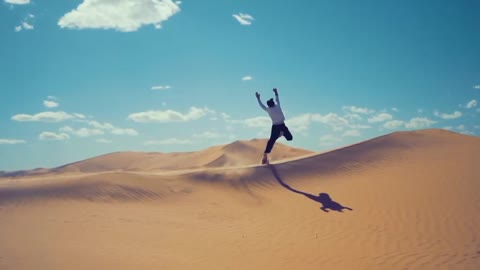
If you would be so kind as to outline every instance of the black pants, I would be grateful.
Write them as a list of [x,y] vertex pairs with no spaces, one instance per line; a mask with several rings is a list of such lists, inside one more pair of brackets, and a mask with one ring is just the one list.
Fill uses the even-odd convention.
[[271,133],[270,138],[267,144],[266,148],[265,153],[270,153],[276,141],[279,137],[281,132],[283,132],[283,136],[289,141],[290,141],[294,138],[293,137],[288,128],[284,123],[276,125],[272,125]]

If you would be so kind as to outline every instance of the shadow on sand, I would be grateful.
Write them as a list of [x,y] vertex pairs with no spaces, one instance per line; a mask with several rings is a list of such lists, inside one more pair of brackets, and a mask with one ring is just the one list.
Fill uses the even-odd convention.
[[330,198],[329,194],[325,193],[321,193],[317,196],[301,191],[295,189],[286,184],[282,179],[274,166],[270,164],[269,166],[274,176],[279,183],[285,188],[291,191],[296,193],[301,194],[312,200],[322,204],[322,208],[321,206],[320,209],[326,212],[329,212],[329,210],[343,212],[344,208],[348,210],[353,211],[353,209],[345,206],[343,206],[339,203],[334,201]]

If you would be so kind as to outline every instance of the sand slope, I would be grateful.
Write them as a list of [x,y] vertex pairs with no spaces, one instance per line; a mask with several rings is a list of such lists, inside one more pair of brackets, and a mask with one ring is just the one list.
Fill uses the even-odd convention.
[[[398,132],[330,152],[278,163],[270,167],[240,166],[225,168],[206,168],[199,171],[166,175],[138,171],[73,175],[69,174],[39,178],[22,178],[0,181],[0,269],[190,269],[363,269],[480,269],[480,197],[477,193],[480,189],[480,138],[439,130],[423,130],[411,132]],[[235,152],[241,152],[244,146],[239,145]]]

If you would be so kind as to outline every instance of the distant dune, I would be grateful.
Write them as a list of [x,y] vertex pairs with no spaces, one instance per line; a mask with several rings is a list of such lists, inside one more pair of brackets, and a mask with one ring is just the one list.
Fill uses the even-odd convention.
[[[195,169],[207,167],[216,167],[239,166],[259,164],[266,145],[267,140],[263,139],[254,139],[249,141],[236,141],[229,144],[211,147],[197,152],[178,152],[174,153],[146,152],[120,152],[112,153],[92,158],[51,169],[41,169],[11,172],[3,172],[0,176],[7,177],[39,175],[50,173],[64,173],[81,172],[85,173],[115,171],[165,171],[191,169]],[[314,153],[307,150],[287,146],[279,142],[275,146],[275,150],[271,155],[271,159],[276,161]]]
[[281,269],[457,269],[480,270],[480,165],[480,138],[437,129],[415,131],[396,132],[325,153],[314,153],[281,145],[274,148],[276,162],[270,166],[257,165],[265,143],[261,140],[241,141],[190,153],[114,153],[56,168],[54,174],[32,177],[4,178],[0,183],[0,269]]

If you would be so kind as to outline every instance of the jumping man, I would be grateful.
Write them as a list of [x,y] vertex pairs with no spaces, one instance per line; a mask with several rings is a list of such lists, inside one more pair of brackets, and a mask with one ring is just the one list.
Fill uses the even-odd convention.
[[272,98],[267,101],[268,108],[264,105],[260,99],[260,95],[257,91],[256,94],[257,100],[261,108],[266,111],[269,115],[272,121],[272,125],[270,138],[267,144],[262,160],[262,164],[269,164],[268,155],[272,149],[276,141],[279,137],[284,136],[288,141],[292,141],[293,137],[285,123],[284,124],[285,118],[281,108],[280,103],[278,92],[276,88],[274,88],[275,97],[276,105]]

